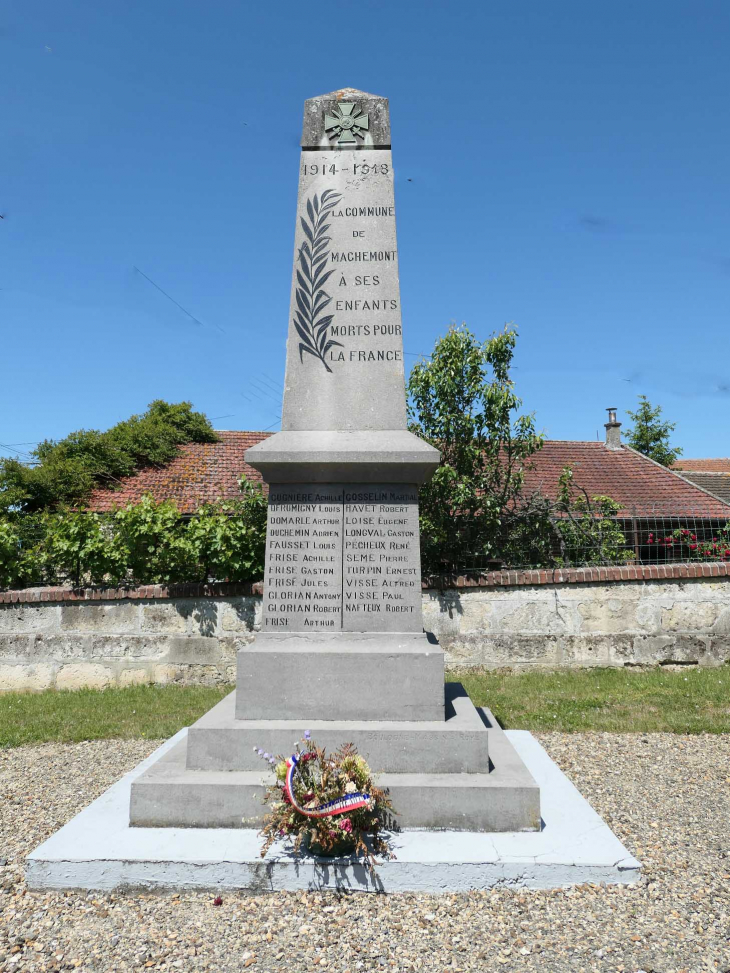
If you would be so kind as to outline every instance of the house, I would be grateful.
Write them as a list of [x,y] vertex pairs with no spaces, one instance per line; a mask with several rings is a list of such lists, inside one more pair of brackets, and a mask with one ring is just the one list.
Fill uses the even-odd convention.
[[676,471],[687,480],[726,503],[730,503],[730,458],[709,458],[707,459],[678,459],[673,465],[672,469]]
[[124,478],[116,488],[97,488],[91,495],[86,505],[88,509],[97,512],[108,512],[140,500],[144,494],[150,494],[158,501],[173,499],[182,514],[191,515],[203,504],[222,499],[232,499],[240,496],[239,481],[242,476],[253,482],[261,483],[261,474],[244,462],[244,452],[272,434],[267,432],[218,430],[219,441],[215,443],[192,443],[180,446],[177,457],[165,466],[145,468],[135,475]]
[[719,556],[724,556],[725,544],[720,532],[730,520],[730,495],[726,501],[672,469],[668,469],[623,443],[615,409],[610,409],[605,441],[546,441],[541,451],[535,455],[525,473],[524,494],[539,492],[551,499],[558,499],[560,476],[567,465],[572,469],[572,481],[579,495],[606,496],[620,504],[615,520],[636,563],[652,563],[691,559],[716,544]]
[[[525,466],[524,495],[539,493],[554,501],[558,499],[560,477],[566,466],[571,466],[575,488],[591,497],[606,495],[621,505],[616,518],[635,561],[652,563],[687,558],[691,544],[709,543],[730,519],[730,496],[726,501],[677,470],[667,469],[622,443],[615,410],[609,410],[605,441],[547,441]],[[91,511],[106,512],[139,500],[147,492],[157,500],[174,499],[181,513],[189,515],[205,502],[238,497],[240,477],[261,483],[261,475],[244,461],[245,450],[272,434],[265,432],[221,430],[218,443],[188,444],[180,447],[177,458],[162,468],[148,468],[124,479],[118,489],[100,488],[93,492],[87,505]]]

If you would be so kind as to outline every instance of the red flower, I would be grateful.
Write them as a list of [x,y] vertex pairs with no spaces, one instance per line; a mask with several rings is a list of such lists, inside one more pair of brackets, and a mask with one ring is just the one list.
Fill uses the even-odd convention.
[[690,544],[690,550],[696,550],[697,548],[697,544]]

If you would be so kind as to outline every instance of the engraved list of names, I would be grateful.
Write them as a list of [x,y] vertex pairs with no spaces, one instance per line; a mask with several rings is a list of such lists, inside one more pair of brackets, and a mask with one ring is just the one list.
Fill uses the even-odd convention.
[[317,630],[344,631],[422,631],[417,489],[409,485],[302,485],[280,484],[270,487],[263,615],[263,631],[302,632]]

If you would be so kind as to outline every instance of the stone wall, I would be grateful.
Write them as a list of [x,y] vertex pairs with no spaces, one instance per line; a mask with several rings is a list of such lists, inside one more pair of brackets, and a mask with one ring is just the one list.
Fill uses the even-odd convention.
[[249,593],[220,596],[213,591],[197,595],[186,592],[183,597],[134,598],[0,604],[0,691],[33,689],[121,686],[147,682],[166,683],[170,682],[211,684],[235,682],[236,654],[239,647],[252,639],[260,618],[261,597],[248,586],[227,585],[228,589],[248,587]]
[[730,660],[730,580],[695,580],[541,585],[507,588],[456,589],[427,592],[424,605],[425,626],[439,637],[451,665],[475,665],[494,668],[617,666],[678,664],[718,665]]
[[[523,668],[682,664],[717,665],[730,660],[730,565],[720,564],[633,568],[600,568],[550,572],[498,572],[478,578],[439,579],[439,587],[423,587],[424,626],[441,640],[449,665]],[[222,683],[234,681],[237,648],[251,640],[261,621],[261,585],[221,585],[92,590],[42,589],[0,593],[0,690],[126,685],[143,682]]]

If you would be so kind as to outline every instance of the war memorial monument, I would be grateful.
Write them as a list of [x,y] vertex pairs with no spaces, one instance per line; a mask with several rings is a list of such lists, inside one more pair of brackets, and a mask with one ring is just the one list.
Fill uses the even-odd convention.
[[30,856],[28,874],[34,887],[247,887],[252,888],[373,887],[373,879],[358,862],[295,861],[284,847],[258,859],[264,775],[254,747],[285,754],[306,727],[329,750],[352,741],[393,798],[400,830],[392,839],[396,858],[378,868],[380,887],[391,890],[476,888],[505,882],[546,887],[581,881],[631,881],[640,868],[528,733],[504,733],[487,710],[478,710],[458,684],[444,684],[444,654],[434,637],[423,631],[417,490],[439,465],[438,451],[408,431],[388,100],[347,88],[305,102],[281,432],[249,449],[245,457],[269,486],[269,502],[262,621],[257,636],[238,650],[236,690],[186,731],[181,732]]

